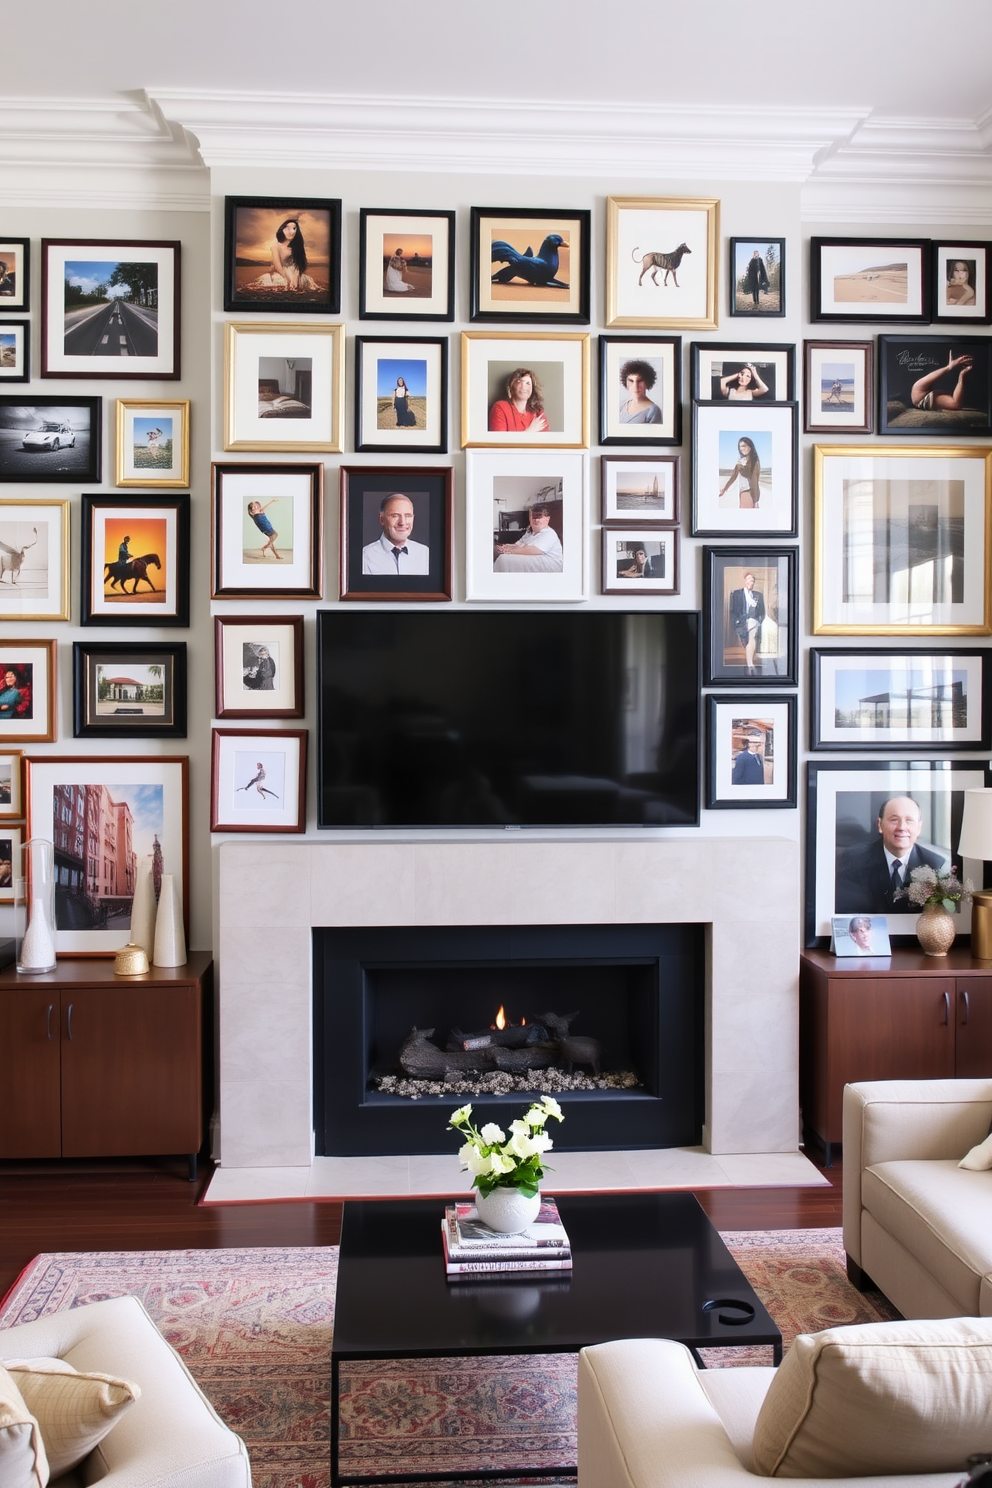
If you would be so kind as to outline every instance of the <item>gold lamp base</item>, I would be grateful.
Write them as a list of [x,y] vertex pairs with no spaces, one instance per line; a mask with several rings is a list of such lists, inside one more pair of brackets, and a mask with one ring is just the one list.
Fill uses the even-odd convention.
[[992,961],[992,891],[973,892],[971,920],[971,955],[974,960]]
[[117,951],[114,964],[114,974],[120,976],[133,976],[144,975],[149,972],[149,962],[147,954],[143,948],[132,941]]

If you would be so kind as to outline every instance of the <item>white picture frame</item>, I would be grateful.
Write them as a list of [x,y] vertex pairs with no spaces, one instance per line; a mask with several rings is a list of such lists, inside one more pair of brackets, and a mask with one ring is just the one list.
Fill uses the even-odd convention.
[[[519,454],[470,451],[466,458],[466,600],[488,602],[578,602],[585,598],[586,498],[586,456],[565,451]],[[560,567],[552,569],[534,555],[497,553],[497,536],[505,536],[504,548],[521,542],[528,528],[523,516],[538,502],[552,506],[548,524],[560,539]]]
[[340,453],[343,448],[344,372],[345,326],[297,322],[244,323],[228,322],[225,328],[225,451]]

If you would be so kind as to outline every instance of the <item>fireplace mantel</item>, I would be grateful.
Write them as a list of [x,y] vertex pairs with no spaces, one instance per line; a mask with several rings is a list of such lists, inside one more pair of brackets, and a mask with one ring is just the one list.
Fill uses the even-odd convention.
[[313,928],[319,926],[700,923],[707,927],[704,1144],[712,1154],[793,1152],[798,1145],[798,972],[800,925],[798,845],[781,838],[626,838],[295,842],[226,842],[219,845],[218,944],[220,1051],[220,1159],[225,1167],[306,1167],[313,1156],[311,1049]]

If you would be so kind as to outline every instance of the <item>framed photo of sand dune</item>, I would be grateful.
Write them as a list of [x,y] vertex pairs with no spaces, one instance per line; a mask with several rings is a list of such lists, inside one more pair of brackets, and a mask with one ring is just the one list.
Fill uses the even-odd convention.
[[355,450],[364,453],[447,453],[447,370],[448,344],[445,336],[416,338],[359,337],[355,338],[356,373],[355,392]]
[[811,321],[852,322],[929,323],[931,312],[930,241],[924,239],[850,238],[812,238],[810,244]]
[[243,310],[282,314],[338,314],[340,306],[341,199],[246,197],[225,198],[225,262],[224,309],[229,311]]
[[454,317],[454,279],[455,211],[360,209],[359,318],[363,320],[410,319],[424,321],[452,321]]

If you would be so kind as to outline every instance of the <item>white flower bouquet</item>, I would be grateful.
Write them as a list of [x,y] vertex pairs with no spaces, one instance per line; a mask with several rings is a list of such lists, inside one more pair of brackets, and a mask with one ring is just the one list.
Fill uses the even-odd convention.
[[970,881],[963,885],[953,867],[948,872],[939,872],[929,866],[924,865],[911,870],[909,884],[895,892],[894,899],[907,898],[911,907],[921,911],[932,906],[940,906],[950,913],[955,913],[958,903],[969,904],[972,898],[972,886]]
[[544,1128],[549,1117],[562,1121],[563,1115],[558,1102],[545,1094],[540,1102],[532,1103],[522,1118],[511,1122],[509,1136],[494,1122],[486,1123],[479,1132],[471,1123],[472,1105],[467,1103],[453,1113],[448,1128],[467,1138],[458,1155],[463,1168],[473,1174],[472,1186],[485,1198],[497,1188],[514,1188],[529,1198],[537,1194],[544,1171],[541,1161],[542,1155],[552,1148],[553,1141]]

